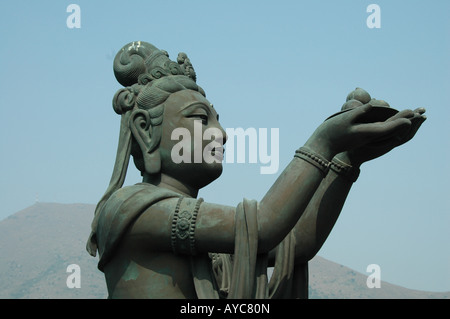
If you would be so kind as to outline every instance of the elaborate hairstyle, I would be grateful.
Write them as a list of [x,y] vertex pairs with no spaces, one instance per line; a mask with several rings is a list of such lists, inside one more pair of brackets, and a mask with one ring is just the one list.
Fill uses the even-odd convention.
[[113,110],[121,116],[121,122],[118,147],[113,173],[108,188],[96,207],[94,219],[92,223],[92,231],[87,244],[87,251],[95,257],[97,251],[96,234],[99,212],[111,195],[123,185],[128,167],[130,155],[132,155],[136,166],[143,174],[145,170],[141,149],[134,140],[130,128],[130,121],[132,112],[137,109],[144,110],[148,112],[152,129],[152,141],[150,147],[150,152],[156,150],[160,143],[161,135],[161,126],[164,109],[164,103],[171,94],[186,89],[198,91],[205,96],[203,89],[196,84],[196,75],[193,67],[185,53],[179,53],[176,62],[170,60],[167,52],[158,49],[150,43],[139,41],[134,41],[124,46],[117,54],[114,60],[114,73],[116,78],[124,87],[116,92],[113,99]]

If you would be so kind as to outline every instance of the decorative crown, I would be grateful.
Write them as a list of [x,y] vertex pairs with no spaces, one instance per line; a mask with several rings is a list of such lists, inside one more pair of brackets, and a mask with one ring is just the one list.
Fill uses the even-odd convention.
[[166,51],[160,50],[151,44],[143,41],[134,41],[124,46],[116,55],[114,62],[114,73],[117,80],[124,86],[130,86],[134,84],[139,84],[144,85],[154,80],[159,79],[165,76],[174,75],[183,75],[189,77],[195,82],[196,80],[196,73],[189,59],[186,54],[182,52],[178,54],[177,62],[170,60],[169,55]]

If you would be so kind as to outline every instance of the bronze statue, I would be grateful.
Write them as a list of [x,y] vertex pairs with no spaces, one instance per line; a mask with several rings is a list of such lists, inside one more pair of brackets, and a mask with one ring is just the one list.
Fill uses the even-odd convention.
[[[158,49],[149,43],[139,41],[126,44],[117,54],[114,61],[115,76],[124,87],[115,94],[113,101],[114,110],[122,117],[116,161],[109,187],[97,206],[87,249],[94,257],[98,249],[100,258],[98,268],[104,272],[110,298],[308,298],[308,261],[317,253],[329,234],[342,208],[349,190],[358,177],[360,164],[380,156],[411,139],[425,119],[424,109],[396,111],[383,101],[372,99],[366,91],[358,88],[349,95],[341,111],[331,116],[320,125],[302,147],[295,151],[293,158],[267,193],[259,202],[245,199],[235,207],[214,204],[197,197],[198,191],[219,177],[222,172],[223,146],[227,138],[224,130],[219,124],[217,111],[207,99],[204,90],[197,85],[195,71],[187,55],[180,52],[176,62],[169,59],[167,52]],[[173,151],[179,141],[173,138],[173,131],[180,127],[193,134],[197,126],[204,132],[212,128],[216,133],[200,143],[189,143],[182,153],[184,158],[192,158],[200,146],[203,151],[210,144],[209,153],[213,160],[189,161],[174,160]],[[142,183],[131,186],[123,187],[130,154],[143,177]],[[275,268],[269,282],[266,269],[271,266]]]

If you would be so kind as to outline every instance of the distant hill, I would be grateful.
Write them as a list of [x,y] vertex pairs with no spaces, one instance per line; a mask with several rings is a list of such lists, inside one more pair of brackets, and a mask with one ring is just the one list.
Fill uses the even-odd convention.
[[[0,256],[2,256],[0,263],[0,298],[103,298],[107,296],[103,275],[96,267],[96,259],[91,257],[85,250],[85,246],[90,230],[90,225],[95,207],[94,205],[81,204],[69,204],[37,203],[35,205],[14,214],[0,222]],[[81,269],[81,288],[68,289],[66,283],[67,278],[70,273],[65,272],[70,264],[78,264]]]
[[[85,243],[90,231],[90,226],[95,206],[86,204],[71,204],[37,203],[32,206],[14,214],[0,222],[0,299],[30,298],[37,299],[59,298],[63,299],[80,298],[106,298],[107,294],[103,274],[97,270],[97,259],[90,256],[85,249]],[[310,299],[331,298],[450,298],[450,292],[438,293],[413,290],[383,282],[380,289],[368,289],[366,285],[367,276],[351,269],[317,256],[310,262]],[[77,264],[81,269],[81,288],[68,289],[66,282],[68,277],[67,266]]]

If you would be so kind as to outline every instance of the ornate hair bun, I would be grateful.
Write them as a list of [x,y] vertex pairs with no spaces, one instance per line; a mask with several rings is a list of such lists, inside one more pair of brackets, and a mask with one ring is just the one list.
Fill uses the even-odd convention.
[[154,80],[170,75],[184,75],[196,82],[196,75],[193,67],[185,53],[178,54],[177,62],[171,61],[167,52],[159,49],[149,43],[141,41],[134,41],[124,46],[116,55],[114,62],[114,74],[119,83],[126,87],[135,84],[139,84],[144,85]]
[[113,99],[113,108],[116,113],[120,115],[125,113],[133,108],[135,104],[138,95],[140,91],[139,85],[135,84],[130,87],[123,88],[117,91]]

